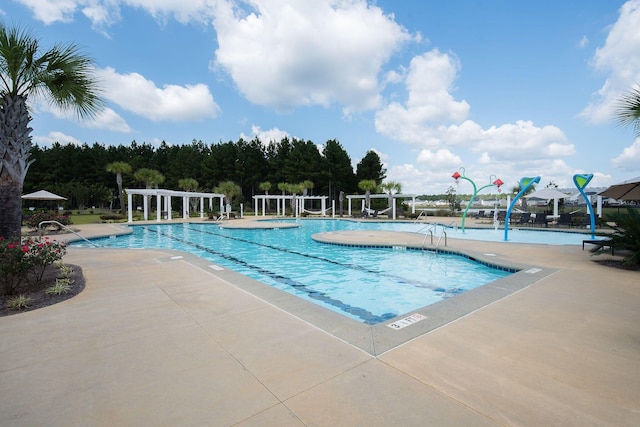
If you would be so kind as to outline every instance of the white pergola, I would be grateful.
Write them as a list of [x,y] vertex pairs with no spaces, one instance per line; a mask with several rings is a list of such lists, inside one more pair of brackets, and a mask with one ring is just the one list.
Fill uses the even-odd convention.
[[[392,218],[396,220],[396,208],[395,199],[412,199],[412,213],[415,213],[415,200],[418,195],[412,194],[403,194],[399,193],[391,195],[393,199],[392,210]],[[365,205],[366,195],[347,195],[348,203],[348,215],[351,216],[352,208],[352,199],[362,199],[362,207],[361,211],[365,211]],[[368,197],[373,198],[384,198],[388,199],[390,195],[386,194],[372,194]]]
[[144,221],[149,219],[149,196],[156,197],[156,205],[157,217],[156,219],[159,223],[162,219],[162,212],[166,212],[166,220],[172,220],[172,211],[171,206],[173,197],[181,197],[183,200],[183,219],[189,219],[189,198],[200,198],[200,217],[204,219],[204,203],[205,199],[209,199],[209,208],[213,211],[213,199],[218,197],[221,216],[225,212],[224,205],[224,194],[210,193],[191,192],[162,189],[125,189],[128,199],[128,223],[133,222],[133,195],[139,195],[143,196],[143,209]]
[[[277,216],[284,215],[285,211],[286,202],[292,200],[294,197],[293,195],[265,195],[253,195],[254,203],[254,208],[256,216],[258,216],[259,209],[258,205],[261,201],[261,209],[262,213],[261,216],[266,216],[266,202],[272,200],[276,200],[277,208]],[[296,214],[295,216],[298,216],[305,211],[305,202],[308,200],[320,200],[321,206],[319,214],[326,217],[327,213],[326,202],[329,196],[295,196],[295,205],[294,210]]]

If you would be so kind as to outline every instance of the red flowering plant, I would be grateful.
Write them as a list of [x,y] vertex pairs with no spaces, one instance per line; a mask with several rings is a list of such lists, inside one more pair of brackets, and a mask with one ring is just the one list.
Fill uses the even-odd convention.
[[[30,215],[26,216],[24,221],[26,225],[30,227],[34,230],[38,230],[39,224],[44,221],[56,221],[63,225],[70,225],[70,217],[63,215],[59,215],[55,212],[50,212],[38,211],[40,212],[35,212]],[[51,226],[60,231],[61,226],[57,224],[53,224],[49,223],[44,225],[44,228]]]
[[20,287],[26,284],[38,285],[43,277],[46,267],[61,259],[66,252],[66,244],[47,238],[27,238],[16,240],[0,238],[0,293],[7,295],[13,295],[17,293]]
[[35,239],[29,239],[23,240],[22,245],[25,262],[30,266],[29,271],[29,277],[35,280],[35,284],[39,284],[43,276],[46,267],[61,259],[66,253],[66,243],[54,240],[50,240],[47,236],[43,239],[39,238]]

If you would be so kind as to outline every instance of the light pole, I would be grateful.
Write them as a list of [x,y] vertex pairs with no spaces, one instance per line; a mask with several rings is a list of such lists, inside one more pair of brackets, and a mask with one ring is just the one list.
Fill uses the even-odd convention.
[[457,184],[459,179],[463,179],[468,181],[472,184],[473,188],[473,194],[463,214],[462,219],[462,223],[461,227],[463,233],[465,230],[465,221],[467,213],[472,204],[476,197],[477,193],[486,188],[493,186],[497,186],[500,192],[500,186],[505,184],[498,178],[493,181],[491,180],[497,176],[492,175],[488,178],[490,183],[486,185],[479,188],[478,189],[476,185],[473,180],[465,176],[465,169],[461,166],[462,175],[457,171],[452,174],[452,178],[454,178]]

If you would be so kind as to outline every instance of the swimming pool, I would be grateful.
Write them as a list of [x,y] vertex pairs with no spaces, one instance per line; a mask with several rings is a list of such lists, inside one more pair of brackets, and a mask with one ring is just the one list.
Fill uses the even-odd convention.
[[368,229],[382,227],[381,223],[322,220],[299,221],[299,227],[283,229],[229,229],[208,223],[156,224],[133,226],[133,234],[110,239],[100,239],[99,244],[104,247],[127,248],[163,248],[189,252],[214,264],[237,272],[315,303],[365,324],[374,325],[508,276],[511,272],[481,264],[459,255],[387,248],[358,248],[316,243],[310,238],[314,233],[355,229]]

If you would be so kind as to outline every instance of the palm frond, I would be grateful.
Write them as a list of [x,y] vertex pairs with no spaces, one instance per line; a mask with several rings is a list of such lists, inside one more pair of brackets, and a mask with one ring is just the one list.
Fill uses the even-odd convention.
[[619,125],[624,126],[633,126],[636,138],[640,137],[640,86],[638,86],[629,92],[621,97],[615,108],[615,118]]

